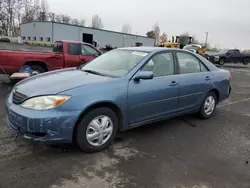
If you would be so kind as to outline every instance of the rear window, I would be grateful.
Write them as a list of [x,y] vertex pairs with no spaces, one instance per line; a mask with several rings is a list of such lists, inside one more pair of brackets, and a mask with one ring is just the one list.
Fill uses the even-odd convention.
[[53,46],[53,52],[58,53],[62,53],[63,51],[63,43],[61,42],[56,42]]

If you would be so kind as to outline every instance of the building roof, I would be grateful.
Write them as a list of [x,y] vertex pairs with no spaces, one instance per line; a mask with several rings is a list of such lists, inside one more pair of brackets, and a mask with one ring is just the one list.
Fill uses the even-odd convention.
[[34,21],[30,22],[27,22],[19,24],[21,25],[33,23],[52,23],[66,25],[76,27],[85,28],[95,30],[110,32],[115,33],[126,35],[138,37],[141,37],[150,39],[155,40],[155,39],[145,36],[133,34],[126,33],[114,31],[102,29],[94,28],[83,26],[76,25],[64,23],[57,22],[51,21]]

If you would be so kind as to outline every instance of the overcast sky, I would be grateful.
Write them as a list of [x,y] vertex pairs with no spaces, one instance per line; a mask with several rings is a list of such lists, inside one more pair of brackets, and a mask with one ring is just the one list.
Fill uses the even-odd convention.
[[73,18],[85,18],[87,26],[89,26],[93,15],[98,14],[102,19],[104,25],[104,29],[117,31],[121,31],[121,28],[124,23],[129,23],[131,26],[133,34],[145,35],[147,31],[151,30],[154,24],[157,22],[162,32],[166,32],[170,40],[172,35],[179,35],[187,31],[196,37],[200,41],[205,41],[205,32],[209,32],[208,40],[210,44],[217,45],[221,48],[242,48],[240,49],[250,48],[250,0],[189,0],[146,0],[94,0],[90,1],[82,0],[47,0],[52,12],[67,14]]

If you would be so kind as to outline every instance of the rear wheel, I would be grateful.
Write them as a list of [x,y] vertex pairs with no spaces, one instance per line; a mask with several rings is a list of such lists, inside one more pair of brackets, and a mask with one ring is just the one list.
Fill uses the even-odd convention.
[[111,109],[107,108],[97,108],[87,113],[81,120],[77,126],[75,138],[78,145],[83,151],[92,153],[93,152],[98,152],[107,148],[114,139],[117,133],[118,127],[118,119],[116,115]]
[[42,66],[38,65],[28,65],[31,67],[32,71],[32,75],[36,75],[46,72],[46,71]]
[[211,117],[216,107],[217,103],[217,98],[214,92],[209,92],[206,96],[202,103],[201,108],[200,106],[199,114],[202,119],[207,119]]
[[243,61],[244,66],[245,65],[248,65],[250,62],[250,58],[245,58]]

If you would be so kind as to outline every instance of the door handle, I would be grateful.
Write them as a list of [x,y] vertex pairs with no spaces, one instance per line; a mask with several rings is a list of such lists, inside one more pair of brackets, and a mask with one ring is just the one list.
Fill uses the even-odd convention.
[[208,81],[212,79],[208,76],[204,79]]
[[179,84],[177,83],[179,82],[173,81],[168,85],[173,86],[175,86]]

